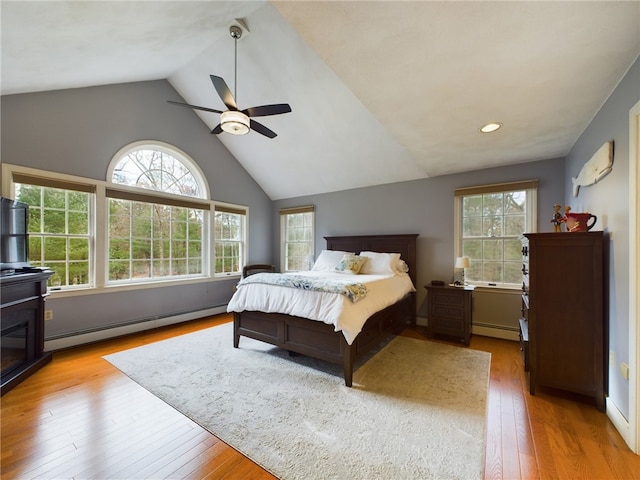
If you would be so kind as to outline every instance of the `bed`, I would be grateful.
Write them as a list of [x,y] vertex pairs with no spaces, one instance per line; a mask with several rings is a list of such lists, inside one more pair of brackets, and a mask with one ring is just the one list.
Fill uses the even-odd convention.
[[[334,330],[334,325],[315,320],[281,313],[271,313],[255,310],[246,310],[234,311],[234,347],[238,348],[242,336],[262,341],[293,352],[343,366],[345,386],[352,387],[354,363],[392,334],[398,333],[407,324],[415,325],[416,300],[414,291],[408,293],[397,302],[373,314],[368,318],[355,338],[349,343],[342,332]],[[367,251],[371,252],[398,253],[408,267],[408,274],[412,284],[416,285],[416,241],[419,234],[403,234],[399,235],[379,235],[335,236],[325,237],[327,250],[334,250],[358,253]]]

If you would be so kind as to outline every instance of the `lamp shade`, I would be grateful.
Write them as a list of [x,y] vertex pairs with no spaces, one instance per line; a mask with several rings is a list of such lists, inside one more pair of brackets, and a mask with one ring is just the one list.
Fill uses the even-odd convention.
[[243,135],[249,132],[250,128],[249,118],[243,113],[239,111],[233,111],[229,110],[222,113],[220,117],[221,128],[226,132],[237,135]]
[[470,266],[470,261],[469,257],[465,256],[461,257],[457,257],[455,264],[455,268],[462,269],[471,267]]

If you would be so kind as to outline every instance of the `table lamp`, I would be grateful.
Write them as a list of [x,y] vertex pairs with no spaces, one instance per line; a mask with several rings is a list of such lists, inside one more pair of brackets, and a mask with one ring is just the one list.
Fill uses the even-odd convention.
[[462,285],[466,285],[465,278],[465,269],[470,267],[470,259],[467,255],[462,257],[458,257],[456,258],[455,267],[457,269],[461,269],[462,271],[461,281]]

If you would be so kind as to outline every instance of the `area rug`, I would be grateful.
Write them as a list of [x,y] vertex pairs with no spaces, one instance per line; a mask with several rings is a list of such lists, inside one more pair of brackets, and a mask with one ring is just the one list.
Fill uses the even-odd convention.
[[237,350],[232,347],[233,325],[227,324],[106,356],[107,360],[146,389],[281,479],[472,479],[481,478],[483,469],[490,353],[417,339],[395,337],[355,370],[352,389],[344,385],[341,368],[303,356],[290,357],[286,351],[243,337]]

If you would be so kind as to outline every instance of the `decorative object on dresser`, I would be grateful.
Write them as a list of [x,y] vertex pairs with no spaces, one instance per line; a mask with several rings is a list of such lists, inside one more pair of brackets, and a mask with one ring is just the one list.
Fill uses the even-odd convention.
[[454,338],[466,346],[470,343],[472,323],[472,295],[474,287],[456,287],[431,284],[425,286],[428,293],[428,321],[427,332],[431,339],[437,334]]
[[605,410],[605,373],[607,369],[607,358],[604,354],[608,336],[606,294],[607,236],[605,232],[579,232],[568,235],[559,235],[552,233],[525,234],[523,238],[523,281],[521,331],[521,338],[525,367],[529,372],[530,393],[535,394],[541,386],[569,392],[592,398],[600,412]]
[[583,232],[590,231],[594,226],[597,220],[597,217],[588,212],[582,213],[567,212],[565,216],[565,221],[567,232]]

